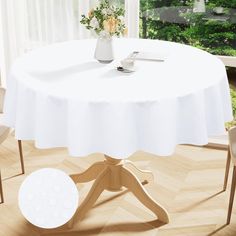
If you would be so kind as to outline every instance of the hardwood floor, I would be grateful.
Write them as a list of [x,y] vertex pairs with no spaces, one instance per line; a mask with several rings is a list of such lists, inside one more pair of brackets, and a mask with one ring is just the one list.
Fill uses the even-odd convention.
[[[61,236],[94,235],[139,235],[152,236],[156,235],[161,236],[190,236],[213,235],[232,236],[236,235],[236,202],[233,210],[231,224],[228,226],[225,225],[226,219],[232,170],[230,170],[230,176],[227,191],[221,192],[223,185],[224,171],[227,152],[223,150],[217,150],[198,147],[186,146],[178,146],[175,153],[172,157],[157,157],[153,155],[142,152],[138,152],[129,158],[140,168],[153,171],[156,183],[145,185],[148,192],[168,210],[170,214],[170,223],[166,225],[161,225],[155,218],[151,211],[147,209],[130,193],[126,191],[114,193],[108,192],[104,192],[94,207],[86,216],[84,220],[75,224],[74,228],[69,230],[64,227],[51,230],[46,230],[35,227],[26,221],[20,213],[17,202],[17,196],[20,185],[26,176],[37,169],[47,167],[59,168],[69,174],[83,171],[96,161],[103,160],[102,154],[94,154],[84,158],[77,158],[69,157],[66,149],[61,149],[39,150],[35,148],[32,142],[23,142],[26,174],[20,176],[20,162],[17,147],[17,143],[13,137],[9,137],[0,147],[0,164],[2,172],[5,203],[0,205],[0,236],[20,236],[57,235]],[[78,185],[81,201],[89,190],[91,183]]]

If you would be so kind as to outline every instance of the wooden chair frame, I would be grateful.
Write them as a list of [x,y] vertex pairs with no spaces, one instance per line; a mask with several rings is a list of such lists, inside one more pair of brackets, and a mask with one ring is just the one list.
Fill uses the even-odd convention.
[[[232,138],[230,138],[230,136],[235,136],[236,139],[236,127],[234,127],[229,130],[229,145],[228,148],[226,165],[225,172],[225,176],[224,180],[223,191],[225,191],[227,187],[228,178],[229,174],[231,159],[234,164],[232,178],[230,194],[228,209],[227,216],[227,224],[230,224],[232,212],[233,205],[235,192],[236,186],[236,157],[231,158],[233,154],[232,149]],[[235,141],[236,143],[236,140]]]
[[2,184],[1,173],[1,169],[0,171],[0,191],[1,199],[1,203],[5,202],[4,201],[3,190]]
[[[21,140],[18,140],[18,146],[20,159],[21,169],[21,174],[24,174],[25,172],[24,161],[22,148],[22,144]],[[0,189],[1,203],[4,203],[4,199],[3,188],[2,184],[1,171],[0,172]]]
[[[20,159],[22,174],[26,173],[25,172],[24,163],[23,155],[22,146],[21,140],[18,140],[18,146]],[[2,87],[0,87],[0,113],[4,112],[3,111],[3,106],[5,93],[5,89]],[[0,144],[1,143],[6,139],[10,132],[10,128],[5,127],[7,128],[6,129],[1,136],[0,140]],[[2,185],[1,172],[0,173],[0,189],[1,203],[3,203],[4,202],[3,189]]]

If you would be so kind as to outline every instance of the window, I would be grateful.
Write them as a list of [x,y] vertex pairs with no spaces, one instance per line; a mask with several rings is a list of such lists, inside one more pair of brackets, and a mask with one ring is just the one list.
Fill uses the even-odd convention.
[[142,38],[158,39],[172,41],[191,45],[202,49],[217,55],[232,56],[236,56],[236,0],[207,0],[209,1],[201,0],[140,0],[140,21],[139,36]]

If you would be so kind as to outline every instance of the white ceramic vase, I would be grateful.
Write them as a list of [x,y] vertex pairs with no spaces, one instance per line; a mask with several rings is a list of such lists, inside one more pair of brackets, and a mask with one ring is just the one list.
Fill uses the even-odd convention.
[[101,63],[109,63],[113,61],[114,60],[113,43],[112,37],[100,37],[97,39],[96,50],[95,48],[95,53],[94,57]]
[[194,3],[193,12],[199,13],[203,13],[206,12],[205,4],[205,0],[195,0]]

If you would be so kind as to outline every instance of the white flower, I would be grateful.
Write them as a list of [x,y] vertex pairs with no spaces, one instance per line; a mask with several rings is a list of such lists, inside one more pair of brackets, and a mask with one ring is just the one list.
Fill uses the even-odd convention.
[[104,38],[108,38],[110,36],[108,32],[104,30],[102,31],[101,31],[99,35],[100,35],[100,37]]
[[94,29],[99,28],[99,23],[97,19],[95,18],[97,17],[93,17],[90,22],[90,26],[94,28]]
[[107,15],[107,9],[105,7],[103,10],[102,8],[102,13],[103,15]]
[[113,12],[112,9],[108,8],[104,8],[103,10],[102,8],[102,14],[105,15],[112,15]]
[[113,12],[112,9],[108,8],[107,10],[107,14],[110,15],[112,15]]
[[122,16],[118,16],[118,18],[121,22],[122,24],[124,21],[124,17],[121,15]]

